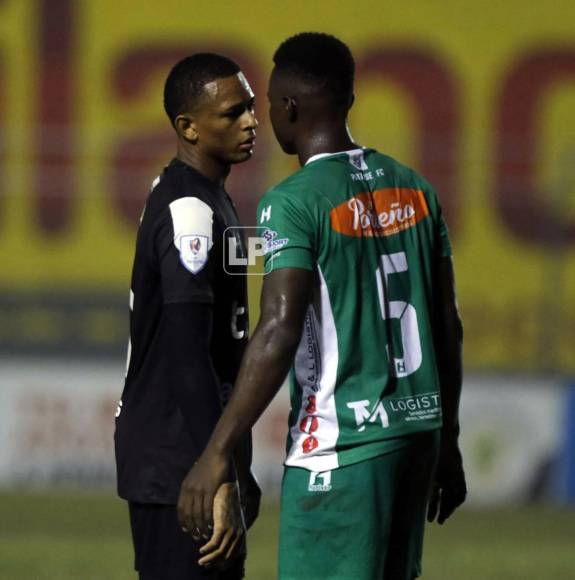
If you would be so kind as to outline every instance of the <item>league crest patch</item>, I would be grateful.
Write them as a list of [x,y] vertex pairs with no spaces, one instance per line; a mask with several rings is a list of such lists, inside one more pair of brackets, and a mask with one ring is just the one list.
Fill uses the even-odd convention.
[[180,241],[180,259],[185,268],[194,274],[195,274],[201,271],[207,262],[208,256],[208,246],[209,240],[207,236],[192,234],[194,235],[189,235],[181,236]]

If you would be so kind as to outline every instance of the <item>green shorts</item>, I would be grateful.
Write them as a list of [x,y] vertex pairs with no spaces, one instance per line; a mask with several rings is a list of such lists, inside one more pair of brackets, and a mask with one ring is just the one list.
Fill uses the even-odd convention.
[[412,580],[420,575],[424,527],[427,507],[439,450],[439,430],[407,437],[405,447],[375,458],[327,472],[317,473],[300,468],[286,467],[282,484],[279,554],[279,580]]

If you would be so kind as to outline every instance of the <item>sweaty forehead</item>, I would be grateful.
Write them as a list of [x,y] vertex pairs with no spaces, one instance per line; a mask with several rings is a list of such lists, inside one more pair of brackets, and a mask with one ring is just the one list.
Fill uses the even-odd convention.
[[241,71],[236,74],[228,77],[220,78],[205,84],[203,88],[204,95],[209,101],[214,102],[241,100],[253,98],[254,94],[244,74]]

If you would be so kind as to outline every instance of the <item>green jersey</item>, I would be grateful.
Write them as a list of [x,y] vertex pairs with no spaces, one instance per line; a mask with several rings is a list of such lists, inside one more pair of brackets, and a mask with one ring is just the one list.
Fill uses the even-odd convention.
[[282,268],[301,268],[316,272],[317,281],[313,299],[306,316],[301,339],[290,375],[291,410],[286,464],[321,472],[368,459],[404,445],[406,435],[441,427],[441,401],[433,338],[433,282],[438,261],[451,253],[447,231],[436,195],[429,183],[412,170],[370,148],[313,156],[305,166],[265,194],[258,207],[258,220],[265,243],[266,272]]

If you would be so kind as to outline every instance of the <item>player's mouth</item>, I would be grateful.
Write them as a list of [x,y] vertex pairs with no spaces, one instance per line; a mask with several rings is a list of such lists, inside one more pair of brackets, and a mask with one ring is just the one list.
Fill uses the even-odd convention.
[[254,148],[255,142],[255,137],[251,137],[253,138],[248,139],[239,144],[239,149],[243,151],[250,151]]

